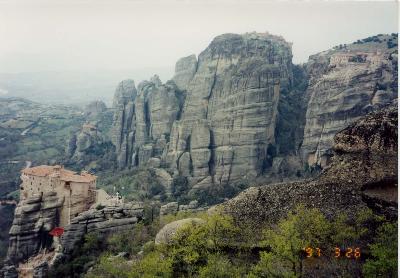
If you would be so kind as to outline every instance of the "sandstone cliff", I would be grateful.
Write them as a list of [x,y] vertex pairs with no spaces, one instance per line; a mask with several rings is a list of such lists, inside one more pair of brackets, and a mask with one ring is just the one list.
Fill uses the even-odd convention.
[[29,198],[20,202],[16,208],[14,218],[13,224],[10,230],[9,235],[8,259],[13,263],[17,263],[38,253],[41,249],[50,247],[52,243],[51,237],[49,233],[52,229],[58,225],[58,212],[63,204],[64,200],[57,197],[55,192],[50,192],[40,196]]
[[143,166],[164,168],[168,180],[178,176],[187,178],[192,193],[203,189],[252,183],[258,177],[271,181],[304,175],[304,165],[318,165],[325,167],[329,162],[334,135],[365,114],[385,106],[397,98],[397,48],[393,43],[396,35],[381,35],[365,39],[350,45],[345,45],[311,56],[309,62],[302,66],[292,65],[291,45],[280,37],[262,33],[248,33],[243,35],[227,34],[216,37],[197,59],[195,55],[182,58],[176,63],[175,74],[172,80],[163,85],[157,76],[140,84],[136,91],[133,81],[124,81],[118,86],[114,101],[114,124],[112,135],[121,168]]
[[[65,231],[57,244],[49,232],[59,224],[59,212],[64,200],[57,197],[54,192],[45,194],[41,196],[29,198],[19,203],[16,209],[14,221],[10,231],[10,235],[7,265],[2,269],[4,277],[17,277],[17,273],[27,272],[37,273],[32,277],[47,277],[47,270],[55,263],[61,263],[66,259],[68,260],[76,245],[81,243],[87,233],[95,232],[101,235],[106,235],[116,231],[132,230],[135,224],[144,219],[143,206],[139,203],[129,203],[85,211],[71,220],[71,224],[65,227]],[[20,264],[25,262],[28,258],[30,262],[23,264],[19,269]],[[43,249],[46,249],[47,256],[43,256]]]
[[318,178],[299,182],[283,183],[250,188],[223,204],[222,207],[240,221],[249,221],[256,225],[274,222],[284,216],[301,203],[307,207],[316,207],[327,215],[332,216],[344,211],[351,215],[359,208],[368,206],[376,212],[385,215],[389,218],[397,219],[397,181],[398,177],[397,168],[397,147],[398,133],[397,128],[398,122],[397,105],[381,111],[370,114],[354,123],[335,136],[334,147],[335,154],[332,162]]
[[176,170],[181,175],[188,177],[191,185],[195,188],[212,185],[218,185],[238,182],[242,179],[251,179],[263,173],[266,163],[268,146],[275,144],[275,131],[278,102],[281,90],[290,88],[292,81],[291,46],[280,37],[264,34],[251,33],[243,35],[228,34],[219,36],[214,39],[205,51],[199,55],[196,72],[187,86],[187,94],[181,120],[174,123],[166,157],[167,166]]
[[359,41],[350,45],[342,45],[333,49],[311,56],[307,66],[307,70],[309,74],[309,85],[306,93],[308,100],[304,138],[301,150],[303,160],[310,165],[315,164],[326,165],[329,154],[329,150],[333,145],[333,139],[335,134],[357,119],[373,110],[379,109],[397,98],[397,48],[388,42],[397,40],[397,34],[391,35],[380,35]]
[[197,61],[194,55],[180,59],[176,65],[176,72],[173,80],[162,84],[158,77],[142,82],[137,89],[137,96],[133,86],[128,97],[120,92],[124,85],[119,85],[116,92],[114,103],[115,114],[112,134],[117,151],[120,167],[144,165],[153,157],[174,176],[180,175],[188,178],[190,184],[194,189],[213,185],[235,184],[247,179],[251,180],[262,174],[270,165],[269,149],[274,148],[278,106],[281,91],[290,92],[293,83],[291,45],[280,37],[267,34],[248,33],[243,35],[227,34],[216,37],[207,48],[199,56]]
[[135,125],[135,120],[133,117],[134,107],[134,103],[137,93],[134,82],[133,80],[123,80],[117,87],[113,103],[114,114],[113,125],[111,135],[111,140],[116,148],[117,160],[120,167],[125,167],[131,160],[131,150],[133,141],[133,137]]

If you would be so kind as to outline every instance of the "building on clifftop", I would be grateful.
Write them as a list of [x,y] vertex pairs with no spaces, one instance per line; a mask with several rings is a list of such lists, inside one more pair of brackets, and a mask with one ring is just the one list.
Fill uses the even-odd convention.
[[63,205],[59,213],[59,226],[64,227],[70,223],[70,220],[80,213],[89,209],[92,205],[96,203],[96,176],[90,174],[84,171],[80,174],[66,169],[62,166],[58,165],[54,166],[41,165],[36,167],[28,168],[22,170],[20,192],[21,200],[43,195],[44,193],[55,192],[59,199],[63,199]]

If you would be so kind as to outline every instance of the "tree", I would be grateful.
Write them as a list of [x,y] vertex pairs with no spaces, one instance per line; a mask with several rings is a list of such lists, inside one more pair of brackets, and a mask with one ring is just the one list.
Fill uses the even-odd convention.
[[233,218],[227,215],[215,213],[205,217],[205,223],[198,225],[186,225],[178,230],[171,244],[166,247],[165,256],[172,258],[172,266],[175,274],[179,274],[185,276],[189,276],[198,272],[200,268],[205,266],[207,264],[210,254],[215,254],[223,251],[227,247],[231,247],[237,245],[237,241],[235,239],[240,232],[237,226],[234,225]]
[[270,252],[261,252],[260,255],[261,258],[259,262],[253,269],[251,273],[254,277],[260,276],[263,277],[297,277],[301,274],[302,268],[302,260],[304,247],[322,247],[327,244],[331,228],[329,223],[321,212],[316,209],[307,209],[303,206],[298,206],[294,212],[289,213],[287,218],[280,221],[275,229],[270,229],[265,231],[263,245],[271,250]]
[[393,224],[389,223],[385,223],[378,229],[378,233],[374,241],[374,243],[369,245],[373,259],[367,259],[367,260],[363,267],[363,274],[367,277],[397,277],[397,239],[397,223]]

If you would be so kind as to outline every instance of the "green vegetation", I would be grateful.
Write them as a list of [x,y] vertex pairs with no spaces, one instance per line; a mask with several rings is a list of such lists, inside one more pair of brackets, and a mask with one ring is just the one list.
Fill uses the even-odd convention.
[[378,229],[378,233],[373,243],[369,245],[371,252],[372,258],[367,260],[363,268],[363,270],[365,277],[397,277],[398,259],[397,249],[398,244],[398,240],[397,223],[394,224],[390,223],[385,223]]
[[153,169],[139,167],[133,169],[125,170],[110,174],[109,172],[104,172],[100,174],[97,186],[104,189],[109,192],[113,192],[114,189],[124,196],[127,201],[145,201],[151,199],[158,199],[165,200],[165,190],[161,183],[156,179],[154,177]]
[[[340,214],[333,219],[327,219],[318,209],[310,209],[300,206],[275,225],[255,229],[245,223],[236,223],[232,217],[220,213],[191,215],[187,213],[164,217],[145,224],[137,225],[133,231],[114,234],[99,242],[96,235],[88,236],[80,249],[80,260],[76,257],[69,263],[64,265],[57,274],[68,278],[68,269],[80,270],[88,265],[94,266],[84,275],[86,277],[217,277],[308,277],[313,271],[322,277],[352,277],[363,272],[365,277],[393,277],[397,268],[397,243],[397,224],[388,223],[384,218],[375,215],[369,210],[361,210],[351,216]],[[154,238],[158,230],[166,223],[189,216],[202,218],[205,222],[200,225],[185,225],[180,228],[169,244],[154,245]],[[349,259],[342,254],[340,258],[335,258],[334,247],[344,249],[356,246],[361,247],[362,257]],[[307,247],[323,250],[322,258],[318,258],[315,250],[311,258],[306,258],[309,254],[305,251]],[[308,261],[322,260],[316,271]],[[120,256],[121,252],[126,252],[127,256]],[[93,254],[98,254],[96,259]],[[102,251],[98,252],[100,246]]]

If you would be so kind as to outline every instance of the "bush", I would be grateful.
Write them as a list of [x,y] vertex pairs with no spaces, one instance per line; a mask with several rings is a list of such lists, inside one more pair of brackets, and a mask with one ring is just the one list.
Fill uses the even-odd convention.
[[242,277],[243,273],[241,273],[239,269],[233,265],[227,257],[218,253],[216,254],[212,254],[207,257],[207,264],[199,269],[199,273],[198,278],[229,278]]
[[141,260],[136,262],[132,267],[132,271],[130,273],[129,278],[155,278],[159,277],[162,278],[166,278],[173,277],[172,267],[172,263],[170,258],[164,256],[159,252],[155,251],[150,253]]
[[117,257],[112,257],[108,255],[103,255],[100,259],[98,263],[95,268],[88,272],[85,276],[87,278],[96,278],[100,277],[105,278],[126,278],[130,277],[129,274],[131,268],[126,262],[123,258]]

